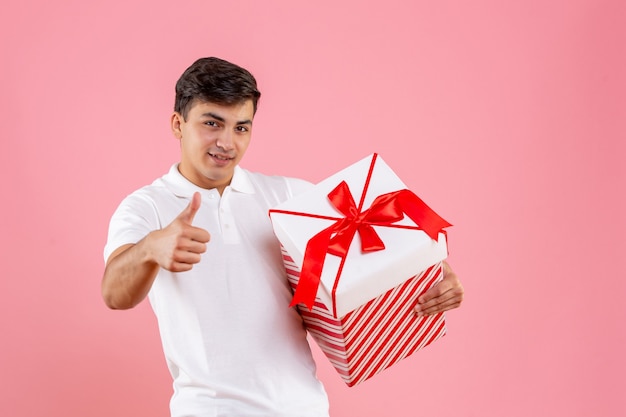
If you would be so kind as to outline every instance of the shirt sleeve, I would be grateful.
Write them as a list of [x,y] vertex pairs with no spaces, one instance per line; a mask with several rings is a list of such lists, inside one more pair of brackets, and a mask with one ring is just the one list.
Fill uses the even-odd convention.
[[140,192],[135,192],[124,199],[120,204],[114,213],[110,221],[107,240],[104,250],[104,258],[105,264],[113,251],[126,244],[135,244],[145,237],[150,232],[161,228],[154,202],[146,195]]
[[287,186],[288,190],[289,198],[293,197],[301,193],[309,190],[313,188],[314,184],[308,181],[298,178],[286,177]]

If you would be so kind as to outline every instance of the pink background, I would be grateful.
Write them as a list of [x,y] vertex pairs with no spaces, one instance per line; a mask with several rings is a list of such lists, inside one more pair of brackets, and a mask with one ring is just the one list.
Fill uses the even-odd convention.
[[108,311],[100,299],[99,287],[103,266],[102,252],[110,214],[125,195],[164,173],[179,155],[168,126],[175,80],[199,56],[217,55],[248,67],[257,77],[263,94],[245,167],[317,181],[373,152],[378,152],[412,189],[455,226],[450,229],[451,263],[463,280],[467,297],[462,308],[448,314],[448,336],[359,387],[347,388],[316,348],[319,371],[331,398],[332,416],[626,416],[625,248],[626,122],[626,3],[620,0],[506,1],[387,1],[375,4],[355,0],[312,2],[272,1],[61,1],[25,0],[3,5],[0,21],[0,101],[5,151],[0,153],[2,204],[0,248],[2,275],[0,282],[0,416],[167,416],[171,384],[163,359],[154,316],[146,302],[129,312]]

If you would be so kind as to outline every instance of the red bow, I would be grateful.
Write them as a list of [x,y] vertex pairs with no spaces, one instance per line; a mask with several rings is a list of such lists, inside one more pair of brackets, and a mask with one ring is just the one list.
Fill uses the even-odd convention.
[[423,230],[434,240],[438,240],[438,233],[450,224],[438,215],[412,192],[406,189],[377,196],[368,210],[362,211],[357,207],[346,182],[342,181],[337,187],[328,194],[328,198],[334,207],[345,216],[314,236],[308,241],[298,284],[290,306],[303,302],[309,309],[313,307],[322,271],[326,253],[339,256],[342,260],[335,284],[335,289],[349,248],[354,236],[358,232],[361,238],[361,248],[363,252],[368,252],[386,249],[384,244],[372,226],[390,226],[403,218],[405,214],[419,226],[410,228]]

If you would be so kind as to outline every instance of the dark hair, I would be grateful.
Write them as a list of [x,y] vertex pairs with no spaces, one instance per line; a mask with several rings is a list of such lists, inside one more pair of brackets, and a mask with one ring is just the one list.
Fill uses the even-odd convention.
[[257,109],[257,104],[261,94],[257,88],[256,80],[250,72],[243,68],[224,60],[213,57],[199,59],[187,68],[176,83],[176,93],[174,111],[179,112],[185,120],[194,100],[197,100],[225,105],[233,105],[242,103],[248,100],[252,100],[255,114]]

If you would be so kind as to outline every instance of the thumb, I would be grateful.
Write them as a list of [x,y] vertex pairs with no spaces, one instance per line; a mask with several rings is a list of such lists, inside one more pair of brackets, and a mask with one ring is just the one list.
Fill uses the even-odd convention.
[[195,216],[201,205],[201,197],[199,192],[195,192],[193,195],[191,200],[187,207],[179,214],[178,218],[189,224],[192,223]]

